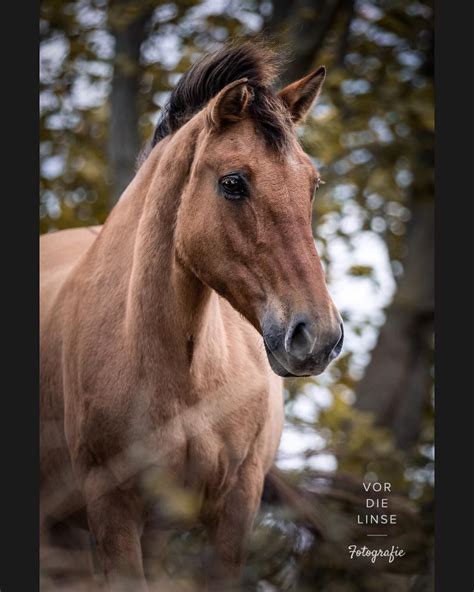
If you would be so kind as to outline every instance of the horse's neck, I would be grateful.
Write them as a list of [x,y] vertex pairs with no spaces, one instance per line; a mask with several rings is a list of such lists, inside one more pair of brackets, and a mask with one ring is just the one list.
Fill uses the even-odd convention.
[[105,226],[98,247],[103,261],[109,261],[109,272],[116,273],[115,282],[122,287],[119,295],[125,331],[129,344],[144,363],[153,366],[158,360],[169,368],[189,366],[195,345],[206,341],[206,334],[212,334],[211,342],[215,342],[216,332],[222,329],[217,295],[199,281],[197,277],[178,263],[175,252],[174,231],[181,194],[185,186],[191,166],[198,129],[190,129],[169,139],[164,140],[154,148],[115,208]]

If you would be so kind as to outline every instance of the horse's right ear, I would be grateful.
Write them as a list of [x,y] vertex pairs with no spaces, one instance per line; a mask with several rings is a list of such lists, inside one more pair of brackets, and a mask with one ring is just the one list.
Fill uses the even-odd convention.
[[227,85],[213,98],[208,107],[208,120],[212,127],[218,128],[228,123],[236,122],[243,119],[246,115],[247,109],[253,98],[253,93],[246,83],[248,82],[248,78],[242,78]]

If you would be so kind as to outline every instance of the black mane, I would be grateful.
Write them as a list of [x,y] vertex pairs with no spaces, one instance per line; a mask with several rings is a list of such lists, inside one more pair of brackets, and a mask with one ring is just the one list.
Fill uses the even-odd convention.
[[283,149],[288,140],[290,126],[289,117],[271,86],[277,75],[277,56],[272,50],[258,42],[228,46],[199,60],[183,75],[172,92],[156,127],[151,143],[150,150],[162,139],[178,130],[209,102],[225,85],[242,78],[248,78],[248,84],[253,90],[254,98],[249,109],[250,115],[255,122],[257,130],[261,132],[268,144],[278,150]]

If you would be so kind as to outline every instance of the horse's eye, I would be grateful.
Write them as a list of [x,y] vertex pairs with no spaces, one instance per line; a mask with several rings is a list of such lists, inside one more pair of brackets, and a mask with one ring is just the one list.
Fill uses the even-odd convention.
[[247,185],[245,181],[239,174],[234,173],[225,176],[220,179],[219,184],[223,192],[224,196],[228,199],[239,199],[247,195]]

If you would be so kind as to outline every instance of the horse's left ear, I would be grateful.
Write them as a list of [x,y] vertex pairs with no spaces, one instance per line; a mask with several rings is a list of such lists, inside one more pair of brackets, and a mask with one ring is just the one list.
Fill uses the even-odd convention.
[[214,97],[209,105],[208,118],[212,126],[218,128],[227,123],[236,122],[243,119],[246,115],[247,109],[253,98],[253,93],[247,84],[248,78],[242,78],[227,85]]
[[289,110],[294,123],[299,123],[304,119],[318,97],[320,93],[326,74],[325,66],[321,66],[317,70],[287,86],[278,93],[283,102]]

